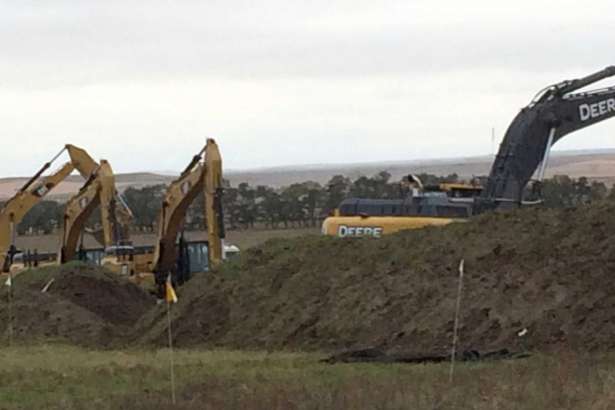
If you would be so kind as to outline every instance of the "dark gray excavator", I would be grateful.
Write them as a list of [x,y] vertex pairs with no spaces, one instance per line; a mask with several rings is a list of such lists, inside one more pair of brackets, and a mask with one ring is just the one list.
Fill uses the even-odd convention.
[[[346,198],[323,224],[323,233],[336,236],[362,236],[393,232],[404,229],[413,229],[427,225],[440,224],[443,218],[450,222],[488,211],[513,208],[527,204],[538,204],[541,200],[523,201],[526,187],[538,169],[537,176],[532,187],[534,196],[540,197],[541,183],[544,178],[551,147],[565,135],[615,116],[615,87],[584,91],[583,88],[607,78],[615,76],[615,65],[583,78],[565,81],[547,87],[538,93],[528,106],[523,108],[513,120],[506,133],[483,189],[475,185],[457,185],[457,190],[465,191],[468,195],[457,196],[443,184],[435,190],[424,190],[420,181],[409,175],[409,182],[422,187],[417,195],[402,194],[400,199],[378,199]],[[385,230],[385,219],[389,225]],[[405,217],[391,219],[387,217]]]
[[615,65],[583,78],[565,81],[548,87],[542,90],[527,107],[523,108],[508,128],[493,165],[485,187],[480,197],[476,199],[474,213],[479,213],[489,210],[515,207],[522,204],[524,189],[538,168],[537,181],[542,181],[548,161],[551,146],[566,135],[615,116],[615,87],[586,91],[578,91],[587,86],[615,75]]

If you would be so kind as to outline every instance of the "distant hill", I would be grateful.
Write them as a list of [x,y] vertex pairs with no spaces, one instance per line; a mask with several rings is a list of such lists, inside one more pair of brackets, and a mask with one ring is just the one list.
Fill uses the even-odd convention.
[[[149,186],[159,184],[167,184],[175,178],[174,176],[162,175],[144,172],[142,173],[137,173],[115,174],[116,185],[121,192],[129,187],[138,187]],[[54,189],[51,193],[47,195],[47,198],[61,201],[65,200],[78,191],[85,181],[80,175],[71,175]],[[29,178],[0,178],[0,200],[9,198],[23,186],[27,182]]]
[[[353,178],[365,175],[370,176],[384,170],[392,174],[394,181],[409,173],[427,173],[441,175],[456,173],[463,178],[488,174],[493,160],[491,156],[408,161],[347,164],[325,164],[276,167],[247,170],[225,170],[225,177],[235,186],[245,181],[251,185],[266,185],[279,187],[310,180],[324,184],[334,175],[340,174]],[[595,151],[573,151],[553,152],[546,175],[564,174],[574,177],[585,176],[593,180],[598,180],[611,185],[615,182],[615,150],[599,150]],[[129,187],[139,187],[169,183],[177,176],[148,172],[136,173],[116,174],[116,182],[119,190],[122,191]],[[77,191],[84,181],[79,175],[73,175],[57,187],[48,197],[49,199],[64,200]],[[0,199],[6,199],[13,195],[29,178],[0,178]]]
[[[428,173],[438,175],[447,175],[455,173],[464,178],[488,174],[493,162],[493,156],[480,156],[475,157],[389,162],[346,164],[314,165],[307,165],[292,167],[277,167],[256,169],[247,171],[227,171],[225,176],[234,185],[241,182],[247,182],[253,185],[263,184],[274,186],[284,186],[297,182],[302,182],[310,180],[325,184],[334,175],[341,174],[354,179],[363,175],[370,176],[384,170],[392,174],[394,181],[410,173]],[[598,151],[571,151],[553,152],[547,170],[547,177],[554,175],[564,174],[573,177],[585,176],[594,180],[599,180],[611,184],[615,181],[615,150],[602,150]]]

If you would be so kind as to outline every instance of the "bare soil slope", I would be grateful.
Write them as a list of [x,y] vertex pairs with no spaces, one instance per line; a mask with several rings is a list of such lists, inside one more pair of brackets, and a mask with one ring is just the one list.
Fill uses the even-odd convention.
[[[13,301],[12,306],[15,340],[29,342],[41,340],[65,340],[80,345],[102,347],[124,343],[132,329],[132,325],[148,310],[155,304],[153,298],[134,284],[119,279],[102,269],[81,264],[73,263],[58,267],[48,267],[24,272],[13,278]],[[8,309],[7,288],[3,286],[2,299],[0,303],[1,331],[8,337]],[[42,289],[50,282],[47,291],[43,293]]]
[[[370,239],[346,240],[317,236],[273,240],[244,252],[241,263],[225,266],[221,272],[198,275],[179,290],[179,303],[173,306],[175,344],[179,346],[222,346],[226,348],[270,349],[300,349],[328,351],[374,347],[390,353],[443,354],[449,347],[452,332],[459,262],[463,258],[466,262],[461,321],[461,350],[532,349],[536,350],[567,349],[601,351],[615,348],[615,257],[615,203],[604,203],[568,210],[527,209],[509,213],[483,215],[467,223],[403,232],[377,240]],[[100,347],[130,345],[164,346],[166,342],[166,310],[138,288],[99,269],[71,263],[63,267],[29,271],[15,278],[14,310],[17,339],[25,341],[60,339],[83,345]],[[1,286],[0,317],[7,318],[6,287]],[[40,291],[51,278],[55,280],[46,293]],[[6,321],[0,321],[0,330],[6,337]],[[516,333],[527,327],[527,336],[520,338]]]
[[[459,262],[463,257],[466,262],[460,337],[462,348],[482,350],[530,348],[544,350],[563,347],[584,350],[606,350],[615,347],[615,242],[611,239],[615,228],[615,204],[604,204],[564,211],[532,210],[482,216],[469,223],[405,232],[378,240],[343,240],[314,236],[281,241],[275,240],[248,251],[239,267],[230,267],[219,275],[207,274],[195,279],[183,288],[175,312],[176,343],[183,346],[204,344],[243,348],[336,350],[350,348],[378,347],[389,352],[442,353],[448,348],[451,338]],[[139,323],[140,342],[164,344],[165,332],[162,309],[153,309]],[[519,339],[517,331],[528,328],[528,335]]]

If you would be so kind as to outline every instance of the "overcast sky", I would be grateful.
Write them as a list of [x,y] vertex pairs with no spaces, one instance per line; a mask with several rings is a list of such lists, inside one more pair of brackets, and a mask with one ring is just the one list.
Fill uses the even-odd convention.
[[[615,17],[613,1],[519,0],[514,2],[441,0],[367,1],[208,1],[52,1],[0,0],[0,176],[30,175],[66,143],[83,146],[96,158],[109,159],[116,172],[180,170],[211,136],[218,140],[227,168],[240,169],[281,165],[381,161],[491,154],[491,128],[495,126],[498,144],[512,118],[542,87],[561,80],[578,77],[615,64],[614,37]],[[615,119],[571,135],[558,144],[558,149],[615,147]]]

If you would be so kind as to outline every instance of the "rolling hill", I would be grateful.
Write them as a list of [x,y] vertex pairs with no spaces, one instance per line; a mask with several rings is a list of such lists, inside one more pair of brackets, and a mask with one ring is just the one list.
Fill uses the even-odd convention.
[[[383,162],[348,164],[304,165],[264,168],[245,170],[225,170],[225,177],[235,186],[244,181],[252,185],[265,185],[280,187],[310,180],[324,184],[334,175],[341,174],[354,179],[362,175],[372,175],[384,170],[392,174],[394,181],[409,173],[427,173],[441,175],[456,173],[463,178],[488,174],[493,158],[489,156],[396,162]],[[599,150],[595,151],[562,151],[553,153],[546,176],[559,175],[568,175],[572,177],[579,177],[583,176],[612,185],[615,181],[615,150]],[[122,191],[129,187],[140,187],[159,184],[169,184],[176,176],[151,172],[140,173],[116,174],[117,187]],[[83,183],[83,179],[77,175],[72,175],[51,193],[48,198],[58,200],[64,200],[76,192]],[[9,198],[27,181],[27,177],[21,178],[0,178],[0,200]]]

